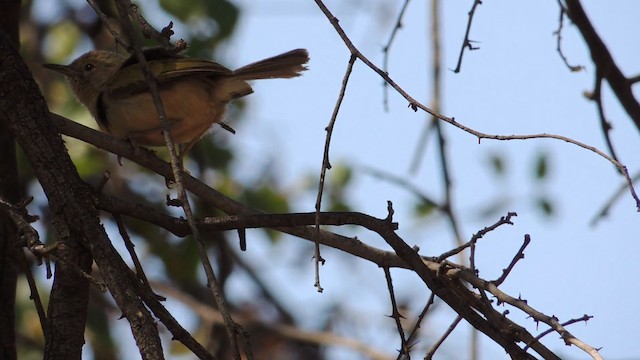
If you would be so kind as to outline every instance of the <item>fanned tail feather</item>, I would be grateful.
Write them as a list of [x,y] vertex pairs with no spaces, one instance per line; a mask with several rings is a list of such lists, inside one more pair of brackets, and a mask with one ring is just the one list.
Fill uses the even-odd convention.
[[305,65],[309,60],[307,49],[296,49],[291,51],[262,60],[249,64],[238,69],[233,72],[234,79],[248,80],[252,80],[278,78],[290,78],[300,76],[302,71],[307,69]]

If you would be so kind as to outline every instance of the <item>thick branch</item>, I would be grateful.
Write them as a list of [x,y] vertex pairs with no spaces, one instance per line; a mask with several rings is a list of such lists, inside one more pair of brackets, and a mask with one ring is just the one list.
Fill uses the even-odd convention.
[[579,30],[586,42],[591,54],[592,59],[598,70],[607,81],[621,104],[636,126],[640,131],[640,104],[635,97],[632,91],[632,84],[622,72],[615,62],[610,52],[594,28],[586,14],[579,0],[566,0],[567,13],[569,17]]
[[[49,118],[47,107],[29,70],[4,33],[0,33],[0,40],[0,109],[7,117],[2,119],[9,127],[31,163],[48,199],[54,218],[53,222],[58,242],[67,250],[64,261],[71,261],[85,270],[90,270],[91,256],[95,259],[116,302],[130,322],[133,333],[144,359],[161,359],[163,355],[159,337],[155,324],[148,311],[128,285],[133,279],[126,276],[128,268],[111,244],[99,220],[99,216],[91,190],[80,178],[68,155],[61,139]],[[77,277],[77,272],[57,263],[56,282],[61,283],[60,291],[66,296],[55,305],[50,304],[50,310],[59,305],[60,321],[66,316],[76,316],[75,329],[71,337],[65,338],[66,333],[56,332],[54,337],[47,340],[66,342],[72,347],[74,356],[62,349],[58,352],[45,352],[49,358],[80,358],[81,347],[84,342],[84,319],[86,312],[87,282]],[[50,321],[55,322],[55,317],[50,315]]]

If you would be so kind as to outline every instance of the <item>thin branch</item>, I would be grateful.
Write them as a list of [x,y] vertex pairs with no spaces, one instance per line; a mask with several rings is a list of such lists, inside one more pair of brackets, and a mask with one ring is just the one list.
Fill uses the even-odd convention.
[[566,13],[566,9],[560,0],[558,0],[560,11],[558,25],[558,29],[552,34],[556,35],[556,49],[559,55],[568,69],[572,72],[576,72],[584,70],[585,67],[581,65],[573,65],[569,64],[568,60],[564,53],[562,49],[562,34],[564,19]]
[[99,4],[94,0],[87,0],[87,2],[98,16],[106,28],[110,33],[114,39],[116,43],[120,44],[124,48],[130,51],[131,47],[128,41],[122,38],[119,32],[113,27],[112,21],[101,9]]
[[[407,9],[409,4],[410,0],[404,0],[404,2],[399,13],[394,26],[388,40],[386,44],[383,48],[383,70],[388,73],[389,69],[388,62],[390,54],[390,49],[395,37],[398,32],[402,27],[402,20]],[[388,102],[388,83],[384,82],[383,85],[383,102],[385,111],[389,111]]]
[[459,246],[442,254],[438,257],[436,261],[440,262],[445,259],[459,253],[465,249],[472,246],[474,243],[488,233],[503,225],[514,225],[511,221],[512,216],[513,217],[518,215],[514,212],[510,212],[505,216],[501,217],[497,222],[489,226],[484,228],[473,235],[471,239],[466,243]]
[[404,331],[402,326],[401,319],[405,317],[399,312],[396,300],[391,276],[390,271],[388,267],[383,267],[384,272],[391,303],[392,308],[392,312],[389,316],[394,319],[399,337],[400,335],[401,345],[399,351],[399,356],[406,355],[408,356],[410,349],[406,340]]
[[[334,107],[334,110],[328,125],[325,129],[326,133],[326,137],[325,142],[317,196],[315,208],[317,213],[321,212],[322,195],[323,195],[325,179],[327,170],[331,169],[329,154],[331,139],[336,120],[343,100],[346,92],[346,88],[356,59],[353,53],[350,57],[343,79],[340,91]],[[320,284],[319,273],[319,264],[324,262],[320,254],[320,248],[318,243],[316,243],[314,251],[315,267],[315,286],[318,292],[322,292],[323,290]],[[316,230],[319,231],[319,223],[316,223]]]
[[[184,212],[197,248],[207,279],[207,285],[225,320],[225,327],[233,358],[237,360],[241,359],[237,334],[244,334],[242,327],[233,321],[224,298],[223,292],[218,283],[202,239],[196,226],[191,206],[184,187],[182,163],[178,159],[175,145],[171,136],[169,124],[162,99],[159,93],[158,84],[146,61],[142,48],[133,33],[133,28],[129,16],[136,18],[142,27],[150,27],[148,23],[140,21],[141,17],[134,6],[127,0],[117,0],[116,5],[120,13],[124,30],[131,35],[134,52],[149,86],[149,90],[153,100],[163,131],[164,138],[170,155],[171,163],[179,200]],[[251,348],[244,346],[244,353],[249,359],[253,359]]]
[[[418,334],[418,330],[420,329],[421,324],[427,313],[431,307],[434,303],[435,297],[435,293],[431,292],[430,296],[418,317],[407,339],[407,344],[410,350],[414,346],[415,340]],[[402,358],[400,353],[396,360],[401,360]]]
[[[136,275],[139,280],[151,290],[148,279],[146,275],[135,250],[135,246],[131,240],[121,215],[116,213],[113,216],[116,222],[119,232],[127,250],[128,251],[133,262],[136,270]],[[163,297],[159,300],[165,300]]]
[[[598,222],[600,220],[607,216],[609,212],[614,205],[624,194],[627,188],[627,184],[620,184],[619,188],[617,189],[603,205],[601,209],[596,213],[590,221],[590,226],[595,226]],[[632,182],[636,183],[636,182],[640,181],[640,171],[632,177]]]
[[40,323],[40,328],[42,329],[43,333],[45,339],[48,339],[50,335],[48,326],[46,326],[47,322],[47,319],[43,304],[38,291],[37,284],[33,276],[33,272],[31,271],[31,267],[24,252],[21,248],[18,255],[18,260],[21,265],[29,286],[30,292],[30,299],[33,300]]
[[629,77],[628,80],[629,84],[631,84],[632,85],[637,83],[640,82],[640,75],[634,75],[636,76]]
[[618,161],[618,158],[614,149],[613,144],[611,140],[610,133],[612,127],[611,123],[607,120],[605,115],[604,110],[602,99],[602,86],[603,76],[600,70],[597,68],[595,76],[595,84],[593,93],[590,99],[596,103],[598,115],[600,121],[601,129],[603,136],[604,136],[607,147],[612,158]]
[[522,245],[506,269],[503,269],[502,275],[497,279],[491,282],[497,286],[500,286],[504,281],[513,269],[518,261],[521,259],[524,259],[525,255],[524,256],[524,251],[529,244],[531,240],[529,234],[525,234],[524,241]]
[[425,360],[429,360],[433,358],[433,356],[437,350],[442,344],[446,339],[453,331],[461,320],[462,320],[462,316],[458,315],[456,318],[441,337],[439,339],[431,348],[427,353],[424,358]]
[[469,49],[470,51],[479,49],[479,47],[475,47],[471,44],[474,43],[469,38],[471,26],[475,12],[477,7],[482,4],[482,0],[474,0],[472,7],[468,14],[468,20],[465,32],[464,40],[463,40],[461,48],[456,67],[453,71],[458,74],[461,70],[462,59],[465,49]]
[[[593,317],[586,314],[585,313],[582,317],[574,319],[569,320],[560,324],[563,326],[567,326],[575,323],[584,321],[586,325],[588,320],[592,319]],[[555,331],[551,328],[541,333],[537,336],[536,336],[534,340],[538,341],[544,337],[545,336]],[[528,343],[525,347],[526,350],[528,347]]]

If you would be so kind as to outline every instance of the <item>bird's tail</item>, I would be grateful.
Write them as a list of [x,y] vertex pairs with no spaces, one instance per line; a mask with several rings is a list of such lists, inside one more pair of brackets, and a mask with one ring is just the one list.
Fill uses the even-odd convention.
[[268,79],[275,78],[290,78],[300,76],[302,71],[307,69],[305,65],[309,60],[307,49],[296,49],[285,53],[252,63],[238,69],[233,72],[233,77],[237,79],[246,80]]

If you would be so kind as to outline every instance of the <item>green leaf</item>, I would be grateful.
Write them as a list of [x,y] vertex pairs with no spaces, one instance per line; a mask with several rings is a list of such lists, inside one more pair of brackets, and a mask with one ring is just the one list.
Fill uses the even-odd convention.
[[339,188],[346,187],[352,179],[353,173],[352,168],[345,165],[337,165],[331,169],[329,173],[331,184],[332,186],[341,187]]
[[268,184],[255,189],[249,189],[245,192],[244,196],[248,205],[260,209],[269,213],[285,213],[289,211],[289,206],[287,197],[281,193],[273,190],[273,184]]
[[437,205],[435,203],[431,202],[419,201],[421,202],[417,202],[414,208],[415,215],[419,217],[426,217],[434,213],[434,212],[437,208]]
[[207,13],[210,18],[214,19],[218,26],[218,32],[215,37],[215,40],[218,41],[229,37],[235,28],[239,17],[239,8],[227,0],[215,0],[213,1],[206,1],[205,4]]
[[544,152],[540,152],[536,160],[535,169],[535,176],[536,180],[541,180],[545,179],[548,174],[548,157],[546,153]]
[[543,214],[544,215],[548,217],[552,216],[554,212],[554,206],[552,202],[546,197],[542,196],[537,199],[537,206],[539,209]]
[[504,175],[506,167],[505,162],[505,161],[502,155],[494,153],[490,155],[489,161],[492,168],[496,175],[500,176]]
[[188,21],[192,16],[196,15],[200,15],[205,9],[204,5],[202,1],[193,0],[189,1],[179,0],[160,0],[160,5],[164,10],[173,15],[177,17],[183,22]]

